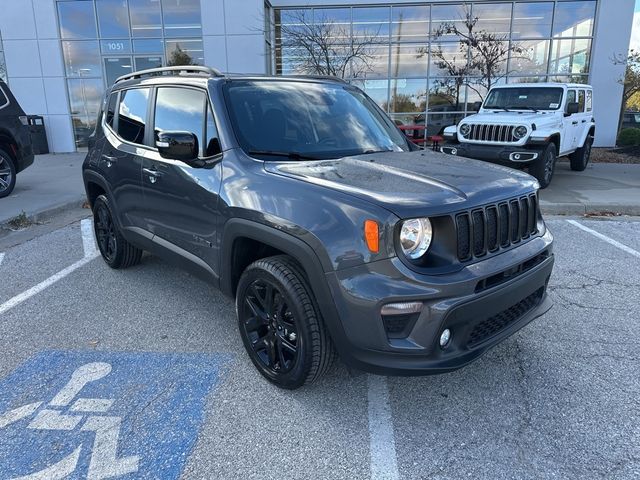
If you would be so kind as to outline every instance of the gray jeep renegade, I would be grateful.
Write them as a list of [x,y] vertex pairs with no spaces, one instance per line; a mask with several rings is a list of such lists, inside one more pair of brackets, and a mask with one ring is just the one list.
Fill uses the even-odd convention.
[[536,180],[527,174],[478,161],[418,149],[406,139],[382,110],[360,90],[334,78],[227,76],[207,67],[171,67],[122,76],[106,94],[83,168],[86,189],[94,215],[95,232],[101,254],[111,268],[123,268],[138,264],[145,250],[183,267],[235,297],[239,330],[249,356],[261,374],[279,386],[293,389],[317,379],[329,368],[335,351],[346,364],[374,373],[408,375],[443,373],[467,364],[551,308],[546,291],[553,264],[552,240],[539,211]]

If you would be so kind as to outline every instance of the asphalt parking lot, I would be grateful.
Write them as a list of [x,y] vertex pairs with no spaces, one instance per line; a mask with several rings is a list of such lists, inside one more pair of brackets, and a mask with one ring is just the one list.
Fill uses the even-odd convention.
[[556,265],[550,286],[554,308],[470,366],[448,375],[416,378],[383,378],[352,371],[338,363],[323,381],[296,391],[282,391],[264,381],[247,358],[236,329],[234,303],[201,281],[148,255],[139,266],[123,271],[111,271],[97,256],[85,223],[76,222],[12,246],[11,236],[0,240],[0,479],[45,472],[39,478],[109,478],[324,478],[328,479],[589,478],[640,478],[640,359],[637,350],[640,333],[640,221],[551,217],[547,222],[555,236]]

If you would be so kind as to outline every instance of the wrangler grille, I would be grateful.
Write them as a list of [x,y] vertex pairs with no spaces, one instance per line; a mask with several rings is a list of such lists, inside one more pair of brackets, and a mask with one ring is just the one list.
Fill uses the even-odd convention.
[[471,332],[468,339],[467,346],[472,347],[492,337],[518,320],[539,304],[544,294],[544,287],[540,287],[537,291],[508,308],[497,314],[490,317],[476,325]]
[[519,141],[513,136],[515,126],[511,125],[496,125],[474,124],[469,124],[471,128],[467,139],[475,141],[508,142],[515,142]]
[[537,233],[537,225],[538,207],[536,194],[526,196],[476,209],[456,215],[455,221],[457,238],[457,253],[459,261],[466,261],[476,257],[481,257],[490,252],[505,248],[529,238]]

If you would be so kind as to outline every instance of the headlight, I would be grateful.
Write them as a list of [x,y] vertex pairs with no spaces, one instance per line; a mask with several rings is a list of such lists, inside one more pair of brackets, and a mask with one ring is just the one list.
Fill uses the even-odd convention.
[[463,137],[467,137],[469,135],[471,128],[469,124],[464,124],[460,125],[460,132]]
[[516,139],[521,139],[525,137],[527,133],[527,129],[526,126],[522,125],[517,127],[516,127],[513,134]]
[[424,255],[430,246],[432,238],[432,228],[431,223],[428,218],[419,218],[403,221],[400,233],[400,242],[403,253],[409,258],[413,260],[417,259]]

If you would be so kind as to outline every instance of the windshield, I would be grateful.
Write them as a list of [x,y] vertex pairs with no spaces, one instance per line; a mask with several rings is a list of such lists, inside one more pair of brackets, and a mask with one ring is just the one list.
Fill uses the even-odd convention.
[[562,103],[563,89],[556,87],[519,87],[515,88],[495,88],[491,90],[483,106],[486,109],[510,109],[541,110],[555,110],[559,109]]
[[267,157],[276,156],[294,159],[325,159],[383,151],[398,151],[409,150],[406,138],[366,95],[354,87],[340,84],[313,83],[273,80],[260,80],[248,81],[234,80],[226,84],[226,97],[233,128],[243,149],[252,156]]

